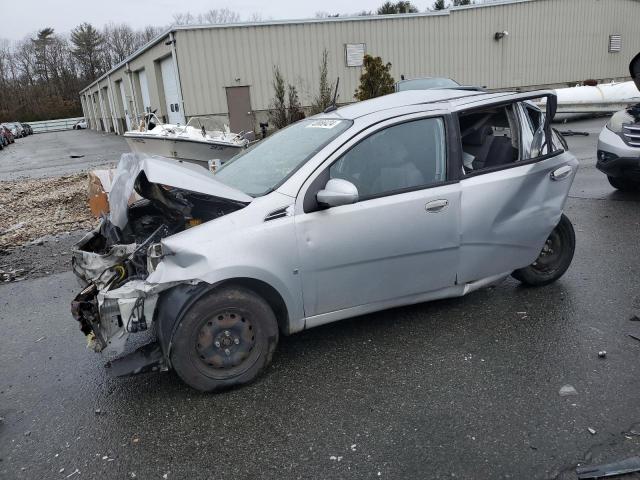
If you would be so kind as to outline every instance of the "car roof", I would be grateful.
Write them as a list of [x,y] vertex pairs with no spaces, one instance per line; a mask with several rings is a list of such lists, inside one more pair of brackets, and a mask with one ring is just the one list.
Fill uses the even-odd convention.
[[[382,111],[411,106],[424,105],[424,110],[462,110],[474,104],[490,103],[495,100],[506,99],[511,96],[517,97],[523,95],[517,92],[488,92],[460,89],[430,89],[426,90],[410,90],[394,93],[344,106],[333,111],[330,116],[324,113],[323,117],[330,117],[354,120],[360,117]],[[542,91],[526,93],[537,94],[541,97],[553,92]]]

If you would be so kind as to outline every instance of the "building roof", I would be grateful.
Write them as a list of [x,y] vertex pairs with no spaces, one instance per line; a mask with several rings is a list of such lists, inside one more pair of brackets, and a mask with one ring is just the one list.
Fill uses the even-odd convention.
[[428,17],[447,16],[456,11],[530,2],[540,0],[486,0],[486,3],[457,6],[452,6],[444,10],[416,13],[380,15],[349,16],[320,18],[275,20],[219,24],[191,25],[173,25],[134,52],[107,72],[82,89],[81,93],[103,80],[111,74],[163,40],[172,32],[189,30],[235,28],[266,27],[270,26],[303,24],[324,23],[344,22],[377,21],[393,19]]

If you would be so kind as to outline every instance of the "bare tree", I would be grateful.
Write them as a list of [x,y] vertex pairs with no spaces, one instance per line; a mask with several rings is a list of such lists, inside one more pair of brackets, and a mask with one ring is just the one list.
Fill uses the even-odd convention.
[[332,93],[334,86],[333,82],[329,82],[328,77],[328,53],[327,49],[324,49],[322,54],[319,72],[320,73],[319,88],[318,94],[314,99],[311,108],[311,114],[316,114],[322,112],[330,105],[332,98]]
[[110,68],[121,62],[135,51],[138,47],[136,39],[136,34],[130,26],[124,23],[120,24],[110,23],[103,28],[102,35],[105,41],[105,46],[104,50],[106,67]]
[[278,129],[286,126],[288,121],[286,103],[286,95],[285,82],[278,66],[274,66],[274,77],[273,82],[274,94],[274,98],[271,103],[271,107],[269,113],[269,121]]
[[237,12],[230,10],[226,8],[220,9],[212,9],[198,16],[199,23],[204,24],[215,24],[236,23],[240,22],[240,16]]
[[173,15],[173,22],[171,22],[175,25],[188,25],[196,23],[196,18],[189,12],[185,12],[187,13],[177,13]]

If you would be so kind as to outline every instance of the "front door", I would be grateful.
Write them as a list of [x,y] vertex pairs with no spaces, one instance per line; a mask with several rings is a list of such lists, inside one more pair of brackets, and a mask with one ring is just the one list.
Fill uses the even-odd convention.
[[228,107],[230,126],[231,131],[235,133],[253,131],[254,127],[254,121],[251,106],[249,86],[241,86],[237,87],[227,87],[226,92]]
[[314,196],[329,178],[341,178],[354,184],[360,193],[357,203],[324,209],[312,207],[304,213],[296,214],[296,228],[299,247],[305,314],[307,318],[354,307],[385,303],[454,285],[458,258],[459,232],[459,185],[455,183],[446,184],[446,151],[443,118],[425,118],[406,122],[376,127],[376,131],[354,145],[321,173],[304,195]]

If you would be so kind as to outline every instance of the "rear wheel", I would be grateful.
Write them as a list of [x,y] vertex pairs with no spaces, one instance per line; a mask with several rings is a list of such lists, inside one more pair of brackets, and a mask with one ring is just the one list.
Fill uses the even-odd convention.
[[182,318],[174,334],[171,355],[172,366],[183,381],[193,388],[203,391],[216,391],[252,382],[270,362],[278,341],[278,324],[273,311],[265,300],[248,289],[237,287],[225,287],[213,291],[195,303]]
[[638,189],[640,186],[640,182],[635,182],[626,178],[616,177],[607,176],[609,183],[615,188],[622,191],[630,191]]
[[533,264],[513,272],[512,276],[524,284],[532,286],[541,286],[549,284],[555,281],[563,275],[571,264],[575,249],[575,233],[572,225],[569,219],[563,214],[558,224],[551,233],[547,239],[539,256]]

